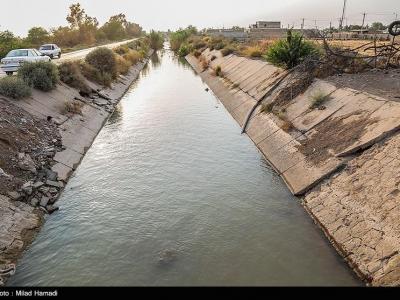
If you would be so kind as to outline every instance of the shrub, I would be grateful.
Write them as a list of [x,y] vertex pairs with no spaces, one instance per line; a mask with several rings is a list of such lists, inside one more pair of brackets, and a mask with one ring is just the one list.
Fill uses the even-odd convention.
[[191,51],[192,50],[190,46],[187,44],[182,44],[180,48],[179,49],[178,54],[180,57],[184,57],[188,55]]
[[234,48],[232,47],[225,47],[225,48],[221,50],[221,52],[223,56],[227,56],[233,53],[234,52]]
[[85,62],[84,62],[80,64],[82,74],[88,79],[99,84],[103,85],[108,87],[111,86],[112,80],[113,79],[111,75],[107,73],[102,73],[97,69],[91,65]]
[[120,55],[124,55],[128,53],[130,49],[129,48],[129,47],[125,45],[121,45],[123,46],[120,46],[114,49],[114,52]]
[[221,66],[217,66],[215,70],[215,75],[219,77],[223,77],[221,76],[223,75]]
[[83,103],[79,101],[73,101],[71,102],[66,102],[64,103],[64,107],[62,113],[65,114],[71,113],[72,114],[78,114],[82,115],[82,111]]
[[216,44],[215,43],[214,49],[216,50],[220,50],[224,48],[226,46],[225,43],[221,42],[220,42]]
[[329,94],[327,94],[321,91],[318,91],[318,92],[311,96],[312,104],[310,105],[310,109],[315,109],[321,107],[322,104],[329,100],[330,97]]
[[122,56],[118,55],[116,55],[117,68],[117,72],[124,75],[128,73],[131,66],[131,63],[123,58]]
[[123,54],[123,58],[131,63],[131,65],[134,65],[140,61],[143,57],[138,51],[134,50],[130,50],[129,52],[124,55]]
[[194,51],[193,55],[197,58],[199,58],[201,56],[201,52],[197,50],[195,51]]
[[111,78],[116,78],[117,72],[117,63],[116,58],[114,52],[110,49],[103,47],[101,47],[94,50],[87,55],[85,59],[86,62],[93,67],[98,70],[105,76],[104,74],[107,74],[111,76]]
[[207,45],[204,41],[200,40],[196,41],[193,44],[194,49],[198,50],[206,47]]
[[0,95],[15,99],[19,99],[30,96],[31,94],[31,90],[29,86],[21,79],[17,77],[13,76],[11,77],[7,77],[0,79]]
[[304,41],[303,36],[298,33],[294,33],[290,30],[288,30],[287,37],[286,39],[282,39],[277,41],[271,45],[267,52],[266,57],[267,60],[275,65],[289,69],[290,69],[301,63],[306,57],[313,55],[317,55],[319,52],[315,45],[310,42]]
[[263,51],[261,47],[257,45],[255,46],[249,46],[244,49],[241,53],[242,54],[248,57],[257,58],[258,58],[262,57],[263,53]]
[[162,49],[164,44],[164,38],[162,34],[154,31],[153,29],[148,36],[149,44],[149,45],[152,49],[157,50]]
[[91,91],[90,87],[86,84],[84,76],[82,75],[80,67],[78,62],[65,62],[58,66],[59,72],[60,80],[66,84],[81,91],[85,93],[90,93]]
[[49,91],[55,88],[59,81],[59,77],[58,70],[55,64],[48,62],[37,62],[33,63],[24,63],[22,67],[18,71],[18,76],[23,80],[29,85],[37,89],[44,91]]

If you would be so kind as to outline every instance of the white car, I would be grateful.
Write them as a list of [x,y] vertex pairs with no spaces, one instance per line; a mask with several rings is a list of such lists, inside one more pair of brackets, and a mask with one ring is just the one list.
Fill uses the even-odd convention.
[[44,44],[46,45],[42,45],[39,49],[39,52],[50,57],[52,59],[57,56],[57,57],[61,58],[62,51],[61,50],[57,45],[53,44]]
[[3,71],[8,75],[12,75],[13,73],[18,71],[22,64],[26,62],[34,62],[45,61],[47,62],[51,60],[50,57],[43,55],[38,50],[34,49],[16,49],[9,52],[5,58],[1,59],[1,63],[0,66]]

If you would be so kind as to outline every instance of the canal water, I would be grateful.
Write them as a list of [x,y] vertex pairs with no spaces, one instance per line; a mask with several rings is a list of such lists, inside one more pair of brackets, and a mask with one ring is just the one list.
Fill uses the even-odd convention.
[[38,237],[18,265],[17,273],[8,283],[13,286],[136,286],[213,285],[270,286],[285,285],[308,286],[357,285],[361,284],[313,223],[300,204],[298,199],[293,197],[279,177],[271,169],[248,137],[240,134],[240,128],[212,93],[204,91],[206,87],[187,64],[175,58],[170,51],[165,50],[154,57],[137,82],[133,85],[101,132],[68,185],[59,202],[61,210],[49,218]]

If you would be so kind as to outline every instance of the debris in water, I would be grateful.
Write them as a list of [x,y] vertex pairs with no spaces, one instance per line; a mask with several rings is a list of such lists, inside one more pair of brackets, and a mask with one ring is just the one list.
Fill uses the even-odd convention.
[[167,265],[171,264],[175,261],[177,260],[178,252],[174,250],[164,250],[166,251],[161,252],[159,256],[159,264],[163,265]]

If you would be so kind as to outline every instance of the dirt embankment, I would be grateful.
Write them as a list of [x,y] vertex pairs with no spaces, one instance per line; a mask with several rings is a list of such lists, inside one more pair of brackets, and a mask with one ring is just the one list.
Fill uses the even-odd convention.
[[0,194],[6,195],[9,193],[20,189],[25,182],[41,180],[50,172],[52,159],[57,151],[61,151],[61,138],[56,125],[50,119],[49,121],[40,119],[33,116],[15,106],[7,100],[0,99]]

